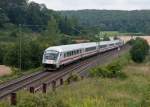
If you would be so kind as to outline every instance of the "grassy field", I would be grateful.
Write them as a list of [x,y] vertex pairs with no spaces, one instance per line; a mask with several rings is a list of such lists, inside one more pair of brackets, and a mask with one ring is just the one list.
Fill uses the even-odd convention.
[[[65,85],[59,88],[54,92],[49,91],[46,95],[44,95],[40,93],[33,95],[27,92],[19,92],[18,99],[18,103],[17,107],[149,107],[150,105],[150,64],[147,60],[145,63],[141,64],[136,64],[131,62],[122,69],[122,71],[126,76],[127,77],[123,79],[119,78],[97,78],[99,77],[92,78],[88,78],[81,81],[76,82],[70,85]],[[9,107],[9,103],[5,102],[1,102],[0,106],[3,107]]]

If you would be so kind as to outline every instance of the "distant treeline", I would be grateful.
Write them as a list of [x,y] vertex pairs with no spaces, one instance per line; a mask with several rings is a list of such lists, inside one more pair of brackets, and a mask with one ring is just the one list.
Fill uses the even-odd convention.
[[79,23],[82,27],[87,28],[99,27],[101,30],[108,31],[113,31],[128,32],[141,33],[150,34],[150,10],[142,10],[128,11],[110,10],[82,10],[78,11],[58,11],[62,13],[62,15],[72,17],[72,16],[76,17],[79,21]]
[[[48,22],[49,23],[53,23],[52,27],[52,29],[54,25],[55,30],[57,30],[62,33],[71,35],[75,35],[80,32],[73,29],[78,29],[78,23],[76,19],[74,18],[69,18],[60,16],[58,13],[52,10],[48,9],[47,8],[44,4],[39,4],[34,2],[30,2],[27,0],[0,0],[0,30],[2,29],[15,28],[17,25],[17,28],[20,24],[23,25],[25,26],[23,27],[30,29],[35,32],[40,32],[47,29]],[[55,27],[56,25],[57,27],[57,28]]]

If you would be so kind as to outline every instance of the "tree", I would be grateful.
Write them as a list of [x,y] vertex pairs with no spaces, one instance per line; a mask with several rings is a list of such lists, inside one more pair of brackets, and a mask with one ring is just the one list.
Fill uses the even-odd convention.
[[36,25],[34,26],[30,26],[31,29],[35,31],[41,31],[45,29],[48,23],[48,21],[50,18],[49,13],[48,15],[48,10],[45,5],[41,4],[41,5],[37,3],[33,2],[29,3],[27,10],[27,14],[26,23],[28,25]]
[[44,50],[40,45],[40,42],[39,42],[35,40],[33,42],[32,40],[29,44],[30,48],[29,47],[30,55],[29,55],[32,65],[33,68],[39,67],[41,65],[42,57]]
[[29,1],[25,0],[12,0],[14,1],[10,0],[0,0],[0,8],[4,10],[5,14],[7,14],[8,18],[9,18],[11,23],[15,24],[19,25],[17,24],[21,24],[25,23],[26,13],[27,2]]
[[3,64],[4,50],[3,47],[0,43],[0,64]]
[[[40,42],[34,40],[30,40],[30,41],[25,40],[23,41],[22,42],[21,57],[21,67],[24,71],[25,68],[25,70],[27,69],[39,67],[41,64],[43,51],[44,49],[40,46]],[[13,66],[17,68],[19,68],[20,60],[20,49],[19,51],[20,47],[18,46],[21,46],[17,43],[16,43],[13,45],[8,47],[7,51],[4,56],[4,64],[11,66]]]
[[48,22],[47,30],[47,34],[50,35],[54,35],[54,36],[59,33],[58,24],[56,20],[52,17]]
[[145,60],[147,53],[148,55],[149,50],[149,46],[146,40],[145,40],[141,38],[136,38],[136,40],[132,43],[133,45],[130,51],[130,54],[133,61],[139,63],[143,62]]
[[53,17],[49,20],[48,25],[45,32],[44,33],[45,37],[43,38],[48,40],[44,40],[48,42],[46,43],[49,43],[49,45],[54,45],[58,44],[58,42],[60,38],[59,37],[59,33],[58,24],[56,20],[55,20]]
[[114,31],[125,32],[129,32],[133,33],[134,32],[138,33],[141,32],[146,34],[150,34],[150,25],[149,21],[150,17],[150,11],[148,10],[139,10],[129,11],[111,10],[81,10],[77,11],[63,11],[59,12],[64,16],[68,16],[66,17],[71,18],[72,16],[76,17],[79,21],[79,25],[84,28],[90,27],[91,28],[97,27],[101,28],[102,31]]
[[1,8],[0,10],[0,27],[3,27],[4,24],[9,21],[8,17],[7,16]]
[[62,33],[69,35],[78,35],[80,32],[78,28],[79,28],[78,24],[78,20],[74,17],[68,18],[66,15],[65,17],[61,17],[61,19],[59,21],[59,28]]

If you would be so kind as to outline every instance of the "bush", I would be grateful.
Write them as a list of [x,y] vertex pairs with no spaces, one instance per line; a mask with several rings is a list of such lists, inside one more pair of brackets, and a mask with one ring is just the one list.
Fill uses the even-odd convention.
[[123,73],[121,72],[122,66],[123,65],[119,64],[119,62],[115,62],[115,63],[108,64],[108,65],[103,67],[99,67],[95,68],[90,71],[90,76],[95,77],[102,77],[107,78],[105,77],[110,78],[116,77],[123,76]]
[[117,76],[121,71],[122,67],[119,63],[120,62],[117,62],[109,64],[106,68],[109,69],[107,70],[111,72],[111,75],[109,76],[113,77]]
[[135,38],[137,39],[133,42],[132,47],[130,51],[130,54],[133,61],[139,63],[143,62],[145,60],[147,53],[148,55],[149,50],[149,46],[146,40],[145,40],[141,38]]
[[127,44],[132,45],[133,45],[135,40],[133,39],[132,39],[128,41]]

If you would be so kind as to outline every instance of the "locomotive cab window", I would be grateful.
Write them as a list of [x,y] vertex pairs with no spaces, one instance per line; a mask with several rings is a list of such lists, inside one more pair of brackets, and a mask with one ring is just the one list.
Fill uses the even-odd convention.
[[49,50],[51,51],[46,51],[45,54],[45,59],[50,60],[57,60],[59,53],[60,52]]

